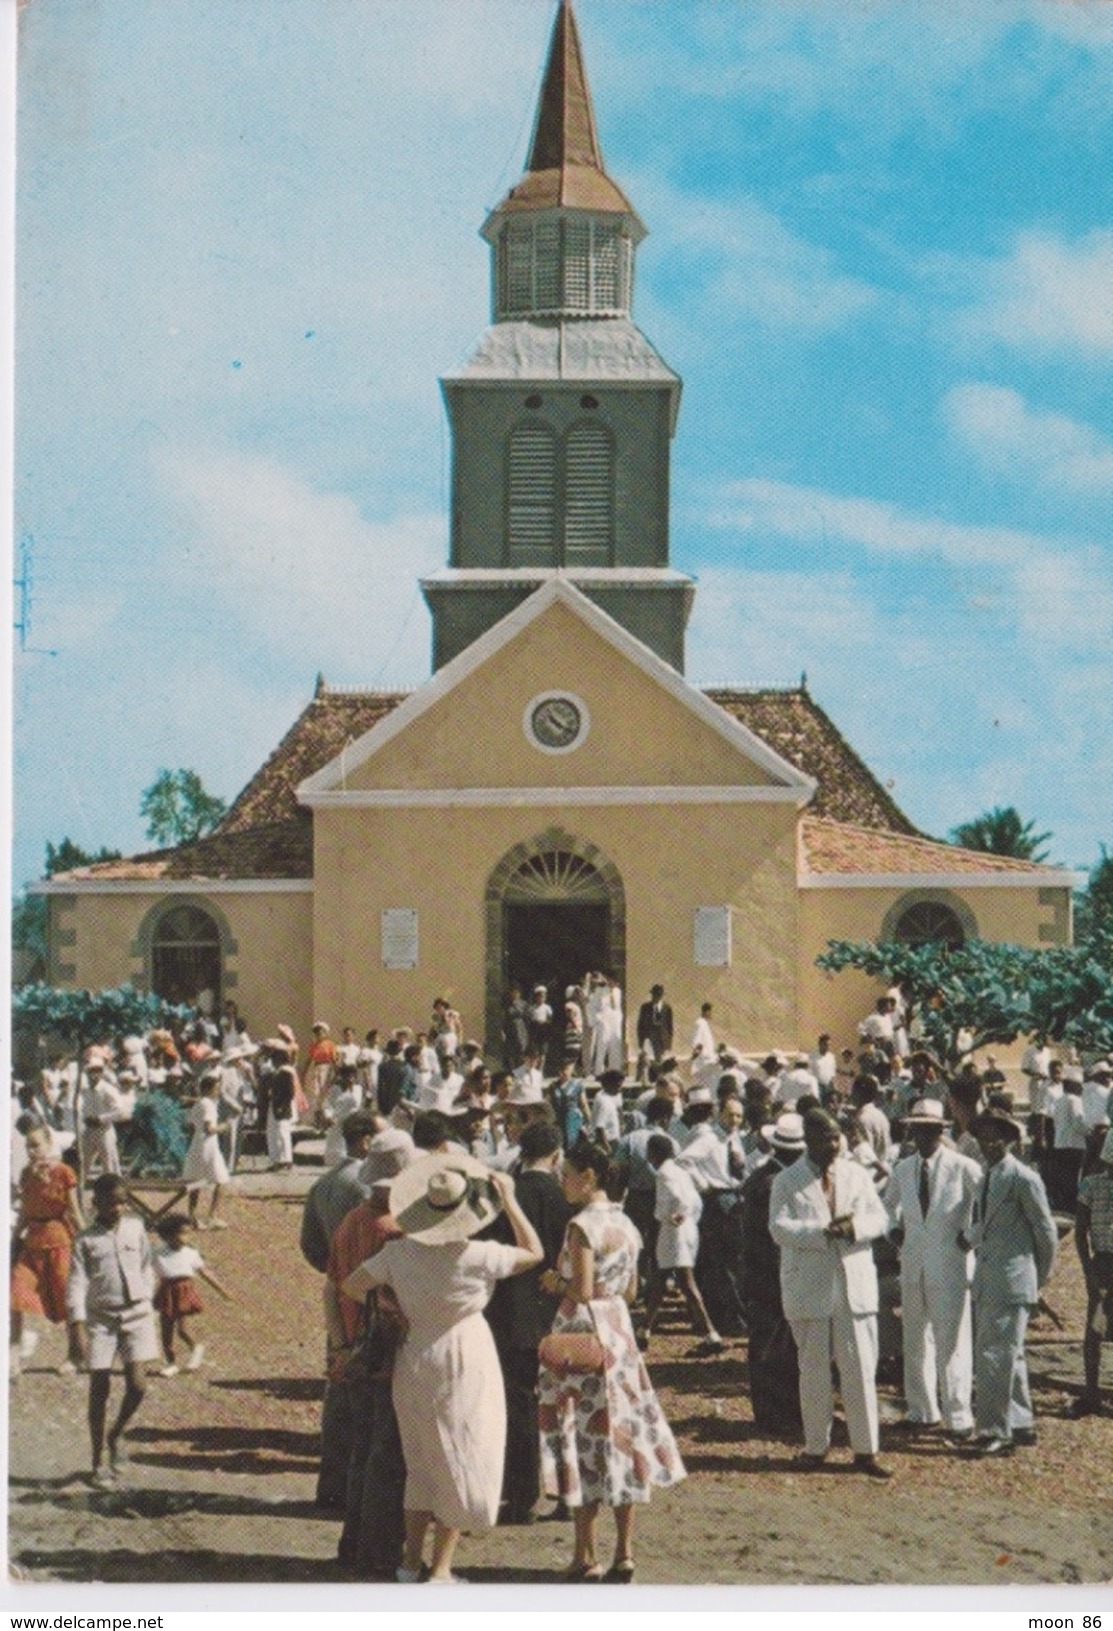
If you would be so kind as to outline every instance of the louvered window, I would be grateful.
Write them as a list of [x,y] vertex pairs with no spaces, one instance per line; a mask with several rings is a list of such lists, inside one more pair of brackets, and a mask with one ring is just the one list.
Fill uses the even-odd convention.
[[594,279],[592,303],[593,309],[615,309],[621,307],[622,275],[622,236],[617,227],[596,222],[594,232],[594,253],[592,258]]
[[556,434],[544,423],[529,423],[516,427],[511,433],[509,444],[508,475],[508,532],[510,565],[554,565],[555,548],[558,448]]
[[561,305],[561,233],[559,220],[541,220],[535,226],[535,288],[534,309],[540,312],[557,311]]
[[565,557],[568,565],[606,565],[610,563],[613,523],[614,468],[613,445],[609,432],[599,423],[586,423],[573,426],[567,434],[565,449]]
[[571,311],[588,311],[591,305],[591,222],[584,220],[566,220],[564,224],[564,309]]
[[503,309],[509,313],[528,312],[532,306],[533,232],[531,226],[522,227],[515,223],[508,227],[501,241],[503,263],[501,280]]

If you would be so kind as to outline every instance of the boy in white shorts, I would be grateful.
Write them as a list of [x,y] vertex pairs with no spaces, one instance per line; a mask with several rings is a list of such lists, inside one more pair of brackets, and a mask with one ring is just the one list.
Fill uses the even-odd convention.
[[[159,1357],[151,1300],[154,1288],[153,1260],[145,1226],[138,1217],[125,1214],[126,1188],[120,1176],[103,1173],[93,1184],[94,1223],[75,1241],[66,1299],[73,1348],[90,1373],[88,1416],[92,1450],[92,1482],[96,1488],[115,1488],[123,1455],[122,1439],[124,1429],[143,1400],[145,1389],[143,1363]],[[112,1366],[118,1354],[124,1365],[125,1389],[116,1420],[106,1436],[105,1432]],[[106,1442],[109,1461],[106,1469],[101,1464]]]

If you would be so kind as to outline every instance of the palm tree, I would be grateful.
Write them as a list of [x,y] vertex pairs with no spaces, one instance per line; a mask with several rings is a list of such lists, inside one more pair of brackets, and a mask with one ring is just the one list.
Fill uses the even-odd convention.
[[1034,833],[1034,821],[1024,822],[1015,807],[997,807],[953,828],[950,835],[951,842],[965,848],[997,855],[1039,862],[1047,857],[1046,845],[1052,836],[1050,832]]

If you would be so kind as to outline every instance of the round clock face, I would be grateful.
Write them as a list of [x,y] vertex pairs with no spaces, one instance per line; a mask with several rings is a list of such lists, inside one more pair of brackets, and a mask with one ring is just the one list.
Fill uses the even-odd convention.
[[566,749],[574,745],[581,733],[583,722],[580,707],[568,696],[550,696],[538,702],[533,707],[530,716],[530,727],[537,742],[543,747],[557,750]]

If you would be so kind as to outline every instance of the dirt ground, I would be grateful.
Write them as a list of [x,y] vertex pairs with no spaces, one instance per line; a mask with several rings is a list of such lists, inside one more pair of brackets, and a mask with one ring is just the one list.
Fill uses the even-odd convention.
[[[197,1374],[152,1378],[131,1437],[131,1462],[120,1490],[98,1494],[87,1484],[86,1379],[55,1374],[64,1346],[60,1332],[48,1331],[25,1374],[10,1386],[9,1552],[12,1581],[17,1582],[289,1582],[350,1584],[355,1608],[379,1588],[352,1583],[335,1561],[338,1522],[313,1506],[323,1356],[319,1279],[299,1256],[297,1237],[303,1194],[317,1171],[297,1169],[291,1176],[247,1175],[227,1207],[231,1230],[201,1236],[199,1243],[237,1300],[227,1305],[204,1287],[206,1363]],[[1065,1414],[1080,1387],[1081,1278],[1070,1240],[1066,1240],[1047,1297],[1067,1325],[1062,1333],[1042,1318],[1033,1330],[1029,1353],[1040,1433],[1039,1445],[998,1464],[965,1460],[929,1438],[908,1443],[883,1428],[883,1454],[896,1475],[884,1486],[841,1470],[850,1454],[839,1428],[830,1469],[807,1476],[792,1470],[795,1444],[760,1436],[750,1415],[744,1338],[719,1361],[686,1358],[693,1341],[676,1326],[655,1337],[649,1365],[691,1476],[638,1513],[638,1583],[765,1585],[1024,1585],[1113,1581],[1113,1378],[1106,1369],[1105,1416],[1075,1423]],[[570,1556],[570,1526],[543,1520],[528,1528],[502,1528],[462,1542],[457,1563],[471,1581],[541,1585],[558,1582]],[[894,1421],[902,1408],[898,1388],[881,1386],[883,1418]]]

